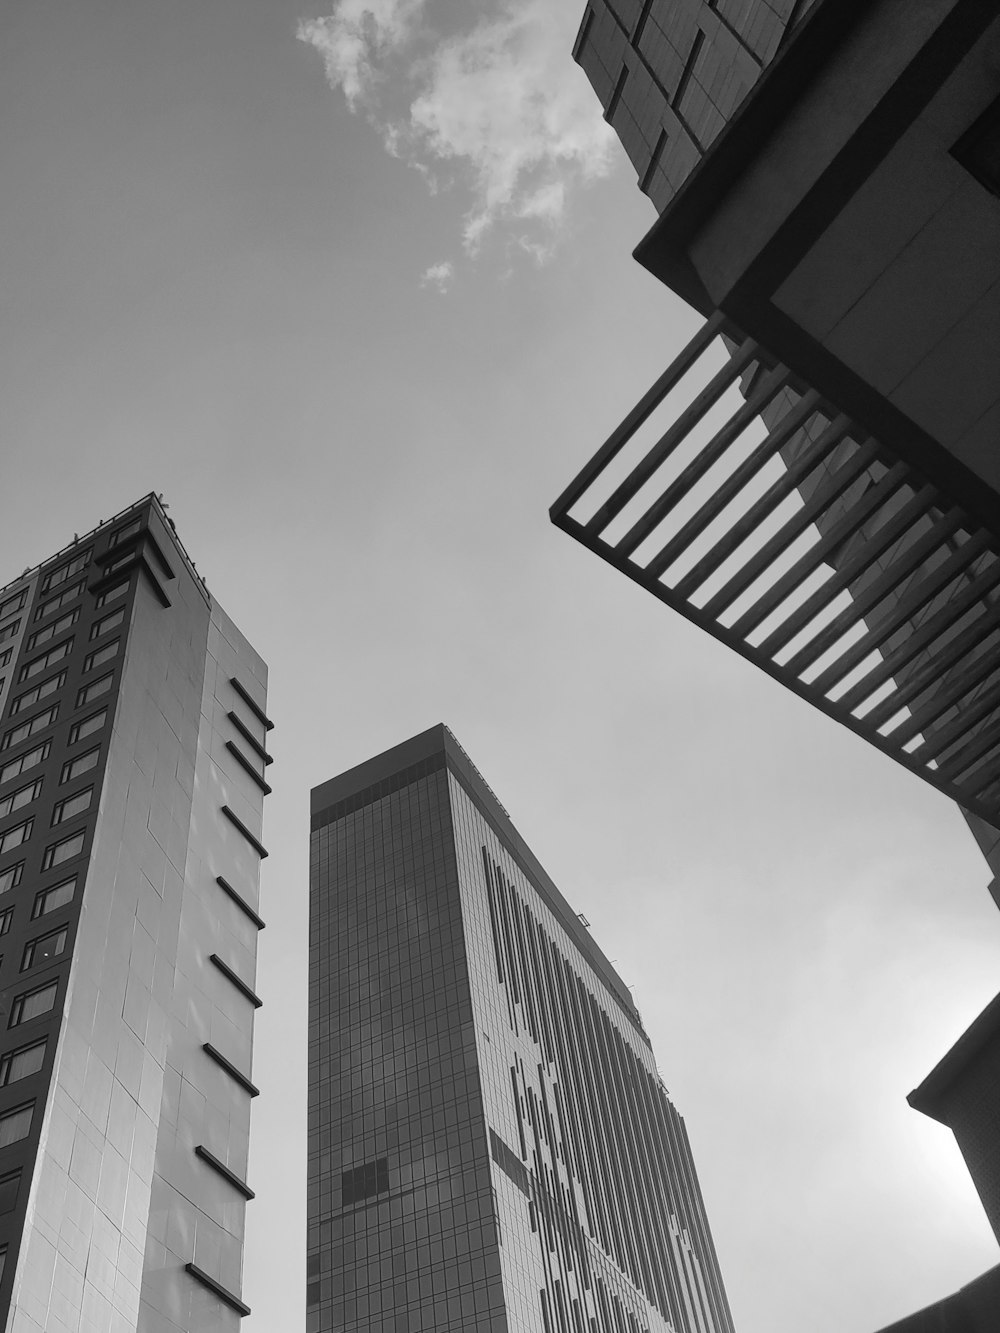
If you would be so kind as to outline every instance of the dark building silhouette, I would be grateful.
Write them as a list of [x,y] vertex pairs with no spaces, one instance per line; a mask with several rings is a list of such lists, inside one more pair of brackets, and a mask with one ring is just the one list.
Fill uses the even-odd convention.
[[630,992],[520,837],[497,800],[447,728],[438,726],[313,789],[311,851],[309,1163],[307,1330],[313,1333],[425,1330],[440,1333],[731,1333],[732,1324],[683,1121],[669,1100]]
[[[958,802],[992,870],[992,893],[1000,904],[1000,233],[1000,13],[990,0],[935,0],[916,6],[897,0],[589,0],[574,49],[660,216],[635,252],[639,262],[705,317],[704,325],[553,505],[553,521],[632,579],[810,703]],[[1000,1092],[992,1005],[914,1094],[911,1104],[952,1126],[995,1229],[1000,1225]],[[940,1328],[978,1328],[984,1290],[1000,1307],[1000,1274],[994,1272],[939,1307]]]
[[256,943],[260,821],[264,793],[266,667],[207,590],[156,497],[148,496],[0,589],[0,1312],[8,1333],[106,1329],[216,1333],[237,1328],[246,1308],[240,1293],[249,1133]]

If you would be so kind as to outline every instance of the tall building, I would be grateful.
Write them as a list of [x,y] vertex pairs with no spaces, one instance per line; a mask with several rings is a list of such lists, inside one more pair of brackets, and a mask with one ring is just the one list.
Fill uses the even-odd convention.
[[256,943],[262,804],[266,791],[266,667],[209,592],[180,543],[160,501],[151,494],[0,589],[0,1309],[7,1333],[87,1333],[92,1330],[204,1333],[236,1329],[247,1309],[240,1295],[250,1113]]
[[[1000,213],[1000,13],[986,0],[588,0],[574,51],[660,216],[634,252],[646,269],[706,318],[703,325],[551,508],[553,521],[654,596],[960,805],[992,870],[991,892],[1000,906]],[[1000,1240],[1000,1077],[995,1000],[910,1097],[911,1105],[951,1125]],[[982,1312],[1000,1302],[1000,1268],[905,1327],[993,1329]]]
[[732,1324],[683,1121],[668,1097],[630,992],[518,834],[502,807],[447,728],[439,725],[314,789],[311,798],[308,1284],[308,1333],[595,1333],[731,1333]]

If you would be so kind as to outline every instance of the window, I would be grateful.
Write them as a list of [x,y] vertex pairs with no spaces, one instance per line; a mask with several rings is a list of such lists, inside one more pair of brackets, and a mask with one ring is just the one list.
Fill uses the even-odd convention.
[[55,825],[65,822],[90,808],[93,792],[92,786],[57,803],[54,807],[51,824]]
[[9,907],[0,914],[0,935],[6,934],[10,929],[14,912],[14,907]]
[[21,623],[19,617],[0,628],[0,642],[6,641],[14,637],[18,631]]
[[124,619],[125,609],[122,607],[94,623],[90,632],[90,638],[95,639],[121,625]]
[[83,666],[83,672],[85,673],[106,662],[113,659],[117,654],[120,640],[116,639],[102,648],[95,650],[86,657]]
[[41,591],[44,593],[63,584],[75,574],[83,570],[90,561],[92,551],[88,548],[63,565],[47,574],[42,583]]
[[136,557],[136,550],[130,549],[109,562],[105,567],[105,574],[109,575],[131,563]]
[[22,681],[32,678],[48,668],[52,664],[66,657],[71,652],[74,640],[70,638],[22,667],[19,674],[18,679]]
[[59,706],[56,704],[8,731],[0,741],[0,749],[5,749],[37,733],[53,723],[58,716]]
[[21,1176],[21,1169],[0,1177],[0,1214],[10,1213],[16,1206]]
[[4,894],[17,887],[20,883],[25,863],[21,861],[0,871],[0,894]]
[[71,586],[62,590],[58,595],[44,602],[36,609],[34,619],[38,621],[57,611],[80,595],[84,587],[84,580],[80,580]]
[[53,981],[31,991],[23,993],[15,998],[12,1006],[9,1027],[17,1026],[49,1012],[54,1008],[59,981]]
[[345,1207],[388,1190],[389,1186],[387,1158],[379,1158],[342,1173],[342,1202]]
[[82,707],[108,692],[111,688],[113,681],[113,673],[109,673],[84,687],[77,693],[76,708]]
[[65,951],[69,928],[65,926],[29,942],[25,947],[20,971],[26,970],[35,965],[51,961],[60,955]]
[[21,589],[16,593],[0,602],[0,619],[22,609],[26,603],[28,591],[27,587]]
[[27,1137],[30,1132],[34,1103],[30,1104],[8,1112],[0,1117],[0,1149],[22,1140]]
[[36,779],[35,781],[16,790],[0,800],[0,817],[6,816],[16,810],[22,808],[38,797],[42,788],[42,779]]
[[29,770],[47,758],[51,748],[51,742],[47,741],[6,764],[0,770],[0,786],[8,780]]
[[99,746],[64,764],[60,778],[60,784],[67,782],[94,768],[98,764],[100,756],[100,748]]
[[38,1072],[43,1066],[47,1043],[47,1038],[41,1040],[0,1057],[0,1087],[6,1086]]
[[105,724],[108,709],[104,708],[73,726],[70,730],[69,739],[69,744],[74,744],[80,739],[94,733]]
[[81,829],[80,831],[46,848],[42,863],[42,869],[46,870],[63,863],[80,854],[84,847],[86,831]]
[[141,530],[143,523],[142,518],[137,518],[116,531],[112,534],[108,547],[113,548],[130,537],[133,536]]
[[51,913],[69,904],[73,899],[78,878],[74,876],[50,888],[39,893],[36,897],[32,911],[32,920]]
[[76,607],[71,611],[53,621],[30,636],[27,645],[27,650],[30,651],[56,637],[73,626],[79,618],[80,608]]
[[27,841],[31,834],[34,820],[29,819],[0,833],[0,854],[17,847]]
[[65,682],[66,674],[65,670],[23,693],[13,700],[10,711],[12,715],[17,713],[59,690]]
[[12,647],[4,650],[0,655],[0,667],[4,667],[10,662],[13,651]]
[[130,580],[126,579],[122,582],[117,584],[101,593],[96,599],[95,604],[96,608],[99,609],[127,593],[130,587]]

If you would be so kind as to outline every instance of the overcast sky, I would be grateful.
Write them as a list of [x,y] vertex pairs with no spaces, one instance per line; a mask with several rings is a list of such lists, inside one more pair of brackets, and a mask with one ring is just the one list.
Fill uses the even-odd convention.
[[0,412],[4,461],[0,513],[0,583],[150,490],[161,491],[208,585],[270,664],[275,790],[266,811],[258,1037],[245,1299],[248,1333],[304,1328],[306,936],[308,788],[438,721],[448,722],[545,866],[634,989],[669,1090],[686,1120],[739,1333],[867,1333],[951,1291],[997,1261],[996,1245],[949,1131],[908,1109],[904,1099],[995,992],[1000,935],[985,864],[951,804],[697,631],[548,524],[546,508],[697,325],[690,313],[629,257],[654,217],[570,52],[583,0],[342,1],[336,10],[307,10],[295,0],[50,0],[5,7],[0,22]]

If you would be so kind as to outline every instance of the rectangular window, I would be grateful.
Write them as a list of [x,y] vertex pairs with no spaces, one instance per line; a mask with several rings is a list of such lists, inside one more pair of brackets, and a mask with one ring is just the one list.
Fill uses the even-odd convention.
[[142,518],[137,518],[116,531],[112,535],[108,546],[112,549],[119,544],[140,531],[142,527]]
[[0,619],[22,609],[26,603],[28,590],[26,587],[0,602]]
[[0,1088],[37,1073],[43,1066],[48,1039],[44,1039],[0,1057]]
[[25,692],[13,700],[10,711],[12,715],[17,713],[59,690],[66,681],[66,670],[63,671]]
[[96,608],[99,609],[127,593],[130,587],[130,580],[126,579],[122,582],[117,584],[101,593],[96,599],[95,604]]
[[29,819],[0,833],[0,855],[21,845],[28,840],[31,834],[34,820]]
[[121,625],[124,619],[125,611],[124,607],[121,607],[94,623],[90,632],[90,639],[95,639]]
[[20,628],[21,620],[18,618],[1,627],[0,630],[0,642],[4,642],[14,637]]
[[60,784],[67,782],[94,768],[98,764],[100,756],[100,746],[91,750],[64,764],[60,778]]
[[95,650],[86,657],[83,667],[83,672],[85,673],[113,659],[117,654],[121,640],[117,639],[99,649]]
[[14,913],[14,907],[9,907],[0,914],[0,935],[6,934],[10,929]]
[[35,648],[53,639],[73,626],[79,618],[80,608],[76,607],[72,611],[68,612],[32,634],[27,643],[27,650],[31,651]]
[[22,808],[38,797],[42,788],[42,779],[36,779],[35,781],[19,789],[0,799],[0,817],[6,816],[16,810]]
[[38,621],[57,611],[82,594],[85,581],[79,580],[68,588],[64,588],[59,594],[41,604],[35,611],[34,619]]
[[109,562],[105,567],[105,575],[109,575],[131,563],[136,557],[136,550],[130,549]]
[[25,863],[21,861],[0,871],[0,894],[6,893],[17,887],[20,883]]
[[387,1158],[379,1158],[342,1173],[342,1202],[345,1207],[388,1190],[389,1186]]
[[80,831],[46,848],[42,863],[42,869],[46,870],[63,863],[77,856],[82,852],[85,842],[86,830]]
[[107,715],[107,709],[104,708],[70,728],[69,743],[74,744],[80,739],[92,734],[98,730],[104,725]]
[[88,548],[63,565],[52,571],[44,578],[41,589],[42,594],[65,583],[74,575],[82,571],[90,561],[92,551]]
[[26,970],[32,966],[52,961],[65,951],[69,928],[65,926],[29,942],[25,947],[20,971]]
[[0,770],[0,785],[43,762],[48,757],[51,747],[51,741],[47,741],[4,765]]
[[53,723],[58,715],[59,708],[56,704],[8,731],[0,741],[0,749],[5,749],[37,733]]
[[58,988],[58,981],[53,981],[43,986],[17,996],[14,1000],[8,1026],[13,1027],[29,1021],[51,1011],[54,1007]]
[[0,1177],[0,1214],[10,1213],[16,1207],[22,1170],[18,1170]]
[[19,682],[32,678],[48,668],[52,664],[64,658],[71,652],[74,639],[70,638],[22,667],[18,676]]
[[36,896],[32,911],[32,920],[56,911],[70,903],[73,899],[78,878],[74,876],[52,887],[41,892]]
[[8,1112],[0,1116],[0,1149],[25,1139],[30,1132],[34,1102],[26,1106]]
[[51,824],[55,825],[65,822],[86,811],[90,807],[93,793],[93,787],[89,787],[83,791],[66,798],[54,806]]
[[109,673],[85,686],[77,693],[76,708],[82,707],[105,694],[110,690],[113,682],[113,673]]
[[5,667],[10,662],[13,651],[12,647],[4,650],[0,655],[0,667]]

